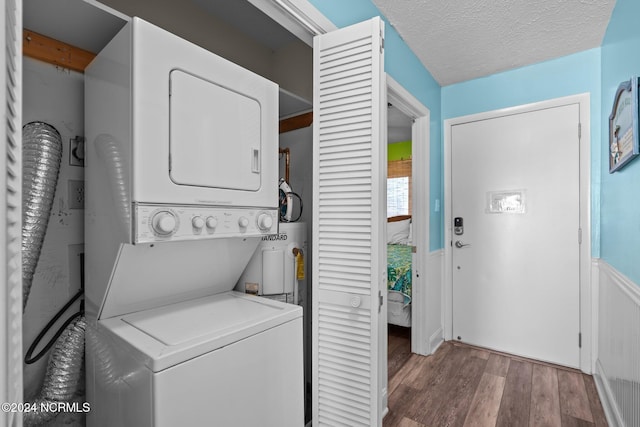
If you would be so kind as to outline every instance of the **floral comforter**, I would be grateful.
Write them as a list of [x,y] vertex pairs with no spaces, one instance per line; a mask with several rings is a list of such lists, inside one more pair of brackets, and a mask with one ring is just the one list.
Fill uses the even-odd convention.
[[388,290],[398,292],[403,293],[405,305],[411,303],[412,269],[412,246],[393,244],[387,245],[387,253],[388,263],[387,272]]

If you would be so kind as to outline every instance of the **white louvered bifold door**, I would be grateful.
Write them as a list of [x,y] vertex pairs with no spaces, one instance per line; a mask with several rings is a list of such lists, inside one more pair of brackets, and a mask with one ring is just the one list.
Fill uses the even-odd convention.
[[381,425],[381,387],[387,383],[380,376],[381,362],[386,368],[386,360],[380,360],[379,351],[387,342],[382,340],[380,320],[381,289],[386,285],[386,240],[383,235],[386,218],[386,87],[383,63],[383,23],[377,18],[316,37],[314,41],[314,163],[313,266],[313,426],[360,426],[367,427]]
[[[0,81],[2,85],[2,93],[0,97],[0,107],[4,112],[0,126],[4,141],[0,155],[0,168],[2,172],[0,183],[3,192],[0,204],[0,256],[2,260],[0,268],[0,295],[2,307],[0,313],[0,403],[18,403],[22,401],[22,326],[21,228],[21,138],[22,32],[22,2],[18,0],[5,0],[0,11],[0,21],[2,25],[0,36],[4,50],[0,66]],[[9,427],[22,426],[22,414],[18,412],[9,412],[1,411],[0,416],[0,425]]]

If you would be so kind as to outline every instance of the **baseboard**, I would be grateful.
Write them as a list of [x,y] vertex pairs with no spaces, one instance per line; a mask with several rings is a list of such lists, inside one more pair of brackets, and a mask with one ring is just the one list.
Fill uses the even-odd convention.
[[596,366],[594,374],[594,378],[599,397],[604,410],[608,425],[611,427],[624,427],[624,423],[616,405],[614,396],[610,388],[602,367],[599,361],[596,361]]
[[443,330],[444,329],[440,328],[429,338],[430,353],[433,354],[436,352],[440,345],[444,342],[443,335]]

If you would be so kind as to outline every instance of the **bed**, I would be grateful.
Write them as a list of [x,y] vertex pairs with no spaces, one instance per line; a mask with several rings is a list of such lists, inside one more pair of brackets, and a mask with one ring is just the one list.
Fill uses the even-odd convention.
[[404,215],[389,218],[387,226],[387,271],[388,293],[388,323],[395,325],[407,327],[411,326],[412,261],[411,216]]

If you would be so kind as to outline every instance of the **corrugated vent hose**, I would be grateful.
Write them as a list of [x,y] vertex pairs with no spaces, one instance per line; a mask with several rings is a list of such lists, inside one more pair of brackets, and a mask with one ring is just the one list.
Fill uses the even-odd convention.
[[22,161],[23,165],[22,198],[22,252],[23,300],[23,310],[26,305],[46,232],[55,193],[62,155],[62,146],[61,137],[57,130],[48,124],[40,122],[30,122],[23,127]]
[[[44,240],[55,193],[62,155],[62,143],[60,134],[54,127],[42,122],[31,122],[23,127],[23,144],[22,151],[23,173],[22,199],[23,203],[22,247],[23,265],[23,308],[26,307],[34,275]],[[76,313],[68,319],[53,339],[56,339],[53,351],[50,355],[42,388],[37,398],[31,403],[40,409],[40,403],[48,404],[53,409],[58,402],[69,402],[77,391],[82,377],[84,362],[84,346],[86,322],[82,313]],[[30,348],[25,359],[25,363],[32,363],[40,358],[51,346],[51,342],[35,358],[30,358],[30,354],[44,334],[71,304],[83,294],[81,290],[49,323]],[[23,420],[26,426],[40,425],[52,419],[59,413],[55,410],[47,411],[25,412]]]

